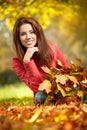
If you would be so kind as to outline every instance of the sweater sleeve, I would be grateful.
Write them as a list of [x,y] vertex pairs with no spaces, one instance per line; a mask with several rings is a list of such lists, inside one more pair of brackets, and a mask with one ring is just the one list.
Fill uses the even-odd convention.
[[42,82],[42,76],[40,74],[39,70],[38,70],[36,65],[33,59],[29,62],[23,63],[16,57],[14,57],[12,61],[12,66],[17,75],[18,75],[23,82],[25,82],[26,85],[29,86],[29,87],[34,93],[37,92],[39,84]]

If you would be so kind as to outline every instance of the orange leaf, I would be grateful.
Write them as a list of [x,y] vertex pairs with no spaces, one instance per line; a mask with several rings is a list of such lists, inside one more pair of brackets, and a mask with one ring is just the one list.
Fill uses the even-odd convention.
[[77,58],[79,59],[76,60],[79,65],[82,65],[82,63],[81,59]]

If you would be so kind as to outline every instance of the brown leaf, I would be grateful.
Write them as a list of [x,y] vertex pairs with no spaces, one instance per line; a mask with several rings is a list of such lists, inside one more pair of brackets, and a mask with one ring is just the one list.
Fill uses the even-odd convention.
[[77,58],[79,59],[76,60],[79,65],[82,65],[82,63],[81,59]]
[[87,79],[87,69],[84,69],[83,74],[84,79]]

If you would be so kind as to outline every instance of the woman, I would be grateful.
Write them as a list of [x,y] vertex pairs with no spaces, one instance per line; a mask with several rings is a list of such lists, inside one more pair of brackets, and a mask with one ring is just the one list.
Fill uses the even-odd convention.
[[57,60],[59,59],[65,68],[68,68],[69,66],[66,60],[66,59],[60,51],[55,45],[51,43],[47,43],[46,39],[43,32],[42,28],[38,22],[35,19],[26,17],[20,17],[16,22],[14,26],[13,33],[13,44],[16,54],[13,58],[12,61],[12,66],[17,75],[18,75],[23,82],[25,82],[28,87],[33,91],[34,95],[35,97],[35,95],[38,91],[39,84],[43,81],[46,75],[44,71],[43,71],[41,67],[43,66],[52,67],[50,66],[57,67]]

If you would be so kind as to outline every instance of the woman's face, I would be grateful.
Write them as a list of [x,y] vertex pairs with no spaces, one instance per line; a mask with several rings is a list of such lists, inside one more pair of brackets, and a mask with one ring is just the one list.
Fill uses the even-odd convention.
[[32,24],[26,23],[20,26],[19,34],[20,40],[22,45],[27,48],[31,48],[35,46],[37,42],[37,37],[31,25]]

